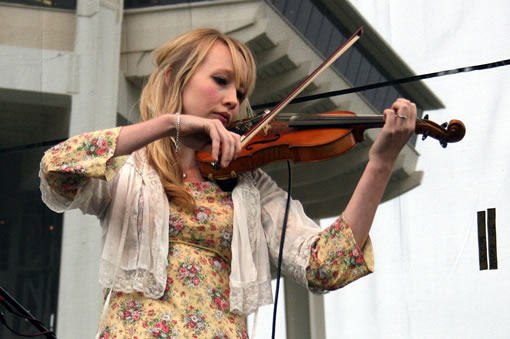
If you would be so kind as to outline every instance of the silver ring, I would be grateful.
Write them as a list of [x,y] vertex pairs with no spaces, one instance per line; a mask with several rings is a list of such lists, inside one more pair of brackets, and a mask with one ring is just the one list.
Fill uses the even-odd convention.
[[397,114],[396,117],[403,119],[407,119],[407,117],[399,114]]

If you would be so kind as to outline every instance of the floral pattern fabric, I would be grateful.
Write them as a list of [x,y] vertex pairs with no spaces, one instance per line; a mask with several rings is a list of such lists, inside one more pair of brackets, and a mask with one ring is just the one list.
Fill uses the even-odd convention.
[[363,252],[356,244],[349,226],[341,215],[333,224],[323,231],[320,236],[311,248],[311,255],[307,272],[307,279],[311,287],[323,290],[334,290],[340,288],[357,279],[373,271],[373,255],[370,239],[368,239]]
[[47,151],[42,161],[43,168],[48,183],[62,195],[71,199],[76,195],[78,188],[86,182],[90,178],[98,178],[108,180],[112,178],[128,157],[113,157],[120,129],[121,128],[114,128],[89,133],[85,133],[71,138],[58,144]]
[[[223,191],[212,182],[187,183],[187,189],[197,201],[197,208],[190,214],[170,202],[169,235],[169,248],[167,272],[167,283],[164,295],[158,300],[146,298],[140,293],[114,292],[101,332],[101,338],[247,338],[246,319],[229,311],[229,281],[230,271],[233,207],[231,194]],[[127,157],[112,158],[120,128],[79,135],[70,139],[48,150],[42,161],[43,173],[53,189],[63,196],[73,198],[80,186],[90,178],[111,179]],[[363,251],[357,247],[348,224],[341,216],[330,227],[323,231],[312,247],[307,276],[310,287],[314,289],[335,290],[373,271],[372,247],[369,239]]]

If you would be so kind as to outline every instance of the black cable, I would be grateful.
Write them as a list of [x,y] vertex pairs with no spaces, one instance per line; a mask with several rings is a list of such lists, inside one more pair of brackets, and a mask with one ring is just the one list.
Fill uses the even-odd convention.
[[[319,94],[300,97],[294,99],[288,104],[294,104],[314,100],[353,93],[388,86],[412,82],[431,78],[460,73],[487,69],[510,65],[510,59],[507,59],[494,62],[483,64],[447,70],[438,72],[434,72],[425,74],[412,76],[399,79],[390,80],[377,83],[339,90],[321,93]],[[280,102],[271,102],[252,106],[252,110],[258,110],[275,106]]]
[[8,303],[4,301],[3,297],[0,296],[0,301],[6,309],[8,311],[12,314],[20,318],[22,318],[39,324],[44,326],[44,324],[40,320],[33,317],[27,316],[20,313],[13,309]]
[[27,149],[36,148],[46,146],[53,146],[61,142],[67,140],[65,139],[56,139],[58,140],[45,141],[37,143],[29,144],[4,148],[0,148],[0,154],[10,152],[19,151]]
[[51,333],[50,331],[46,331],[33,334],[23,334],[16,331],[8,325],[8,324],[3,313],[4,312],[0,312],[0,322],[2,322],[8,330],[15,334],[19,336],[28,337],[34,337],[44,335]]
[[26,334],[18,333],[8,325],[3,312],[0,312],[0,321],[12,332],[20,336],[29,337],[34,337],[43,335],[50,339],[57,339],[57,338],[54,332],[50,330],[48,330],[40,320],[32,316],[32,314],[27,310],[2,287],[0,285],[0,302],[8,311],[21,318],[31,322],[37,329],[41,331],[41,332],[33,334]]
[[283,255],[283,251],[285,235],[290,204],[292,187],[292,172],[290,162],[291,161],[287,160],[288,172],[288,194],[285,213],[283,222],[280,242],[280,246],[278,259],[277,274],[276,288],[274,305],[273,312],[272,334],[271,338],[273,339],[275,338],[276,322],[277,306],[278,302],[279,290],[281,271],[281,267]]

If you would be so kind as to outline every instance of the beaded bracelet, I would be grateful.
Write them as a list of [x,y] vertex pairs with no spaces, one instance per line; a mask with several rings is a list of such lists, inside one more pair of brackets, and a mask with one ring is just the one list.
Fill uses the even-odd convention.
[[180,139],[179,140],[180,135],[180,131],[181,119],[180,112],[178,112],[176,113],[177,117],[177,120],[176,135],[174,143],[175,147],[175,151],[177,152],[179,151]]

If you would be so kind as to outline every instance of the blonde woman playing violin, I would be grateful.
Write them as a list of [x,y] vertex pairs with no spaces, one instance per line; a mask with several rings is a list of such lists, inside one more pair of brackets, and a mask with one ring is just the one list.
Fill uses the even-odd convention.
[[[207,151],[223,166],[227,166],[241,151],[240,137],[224,128],[228,123],[245,116],[249,109],[247,100],[254,87],[256,72],[252,55],[245,45],[213,29],[200,29],[185,34],[168,42],[155,51],[155,69],[143,91],[140,102],[141,122],[133,125],[88,133],[73,137],[47,151],[41,163],[41,188],[44,200],[51,209],[60,212],[74,208],[99,217],[103,230],[103,245],[100,264],[100,283],[105,289],[106,305],[99,329],[100,337],[136,338],[172,337],[247,338],[246,316],[272,301],[270,262],[277,260],[286,195],[261,169],[242,174],[233,192],[226,192],[200,175],[195,157],[196,151]],[[368,233],[398,154],[414,130],[416,105],[400,98],[385,112],[385,125],[370,150],[368,163],[347,207],[330,227],[323,230],[306,216],[299,201],[291,201],[283,258],[283,273],[313,291],[335,290],[373,271],[373,255]]]

